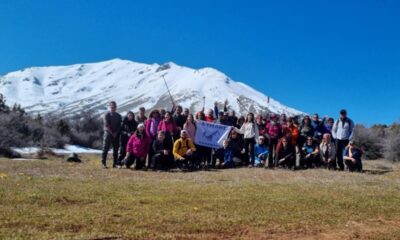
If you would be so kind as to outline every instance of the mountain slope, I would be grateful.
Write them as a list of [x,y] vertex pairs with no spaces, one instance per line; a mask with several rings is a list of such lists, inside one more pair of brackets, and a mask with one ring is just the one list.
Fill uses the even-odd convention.
[[97,63],[79,64],[67,66],[34,67],[10,73],[0,78],[0,91],[6,98],[9,105],[16,103],[21,104],[28,112],[39,113],[54,113],[72,114],[84,110],[92,110],[99,113],[105,111],[107,102],[114,100],[118,103],[120,112],[131,110],[136,111],[141,105],[148,109],[158,107],[171,108],[171,101],[163,78],[165,78],[175,102],[194,111],[201,109],[203,105],[203,96],[205,96],[205,108],[213,107],[214,101],[223,102],[228,99],[230,108],[240,113],[251,111],[258,113],[268,111],[293,115],[302,114],[302,112],[286,106],[242,83],[233,81],[224,74],[212,68],[193,69],[177,65],[171,62],[162,65],[156,64],[149,65],[120,59],[111,60]]

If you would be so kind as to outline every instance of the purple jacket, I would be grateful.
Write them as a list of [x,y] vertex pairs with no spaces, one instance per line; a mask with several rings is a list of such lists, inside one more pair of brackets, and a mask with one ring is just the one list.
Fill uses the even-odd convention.
[[146,125],[145,123],[146,128],[146,132],[147,136],[149,136],[153,139],[155,139],[157,136],[157,132],[158,126],[161,121],[161,119],[159,118],[150,118],[146,120]]

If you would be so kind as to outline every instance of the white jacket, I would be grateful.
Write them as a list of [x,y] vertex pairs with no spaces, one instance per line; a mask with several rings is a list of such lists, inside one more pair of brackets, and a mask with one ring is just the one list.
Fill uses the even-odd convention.
[[255,123],[247,122],[249,123],[244,123],[240,129],[236,128],[236,127],[234,128],[236,132],[237,132],[244,135],[244,139],[249,139],[253,138],[258,139],[259,135],[259,132],[258,127]]

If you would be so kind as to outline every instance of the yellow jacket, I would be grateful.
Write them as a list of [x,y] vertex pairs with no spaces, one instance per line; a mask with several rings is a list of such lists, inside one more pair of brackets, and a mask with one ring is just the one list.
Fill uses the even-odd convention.
[[179,138],[179,139],[175,141],[173,148],[173,154],[175,158],[179,160],[179,159],[183,158],[189,148],[190,149],[194,152],[196,149],[191,139],[189,138],[184,139],[186,140],[182,140],[182,138]]

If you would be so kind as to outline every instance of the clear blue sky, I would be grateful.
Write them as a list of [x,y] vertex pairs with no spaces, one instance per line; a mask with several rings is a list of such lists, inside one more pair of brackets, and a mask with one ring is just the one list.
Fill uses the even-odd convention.
[[235,80],[244,82],[287,105],[309,113],[317,112],[337,117],[339,109],[346,108],[351,118],[360,123],[392,123],[400,119],[400,10],[400,1],[395,0],[359,1],[215,1],[159,0],[145,1],[99,0],[30,1],[2,0],[0,6],[0,74],[32,66],[62,65],[120,58],[145,63],[163,63],[169,61],[195,68],[210,66],[218,69]]

